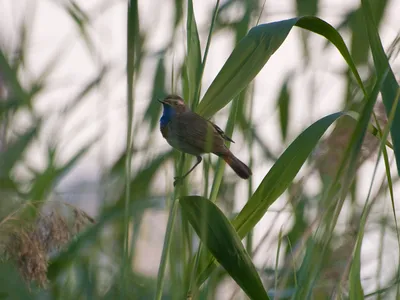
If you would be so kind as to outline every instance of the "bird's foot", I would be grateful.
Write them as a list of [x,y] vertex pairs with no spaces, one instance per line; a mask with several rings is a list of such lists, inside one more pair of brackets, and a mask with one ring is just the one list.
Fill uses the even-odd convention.
[[174,184],[173,182],[174,187],[178,185],[182,184],[184,177],[174,177]]

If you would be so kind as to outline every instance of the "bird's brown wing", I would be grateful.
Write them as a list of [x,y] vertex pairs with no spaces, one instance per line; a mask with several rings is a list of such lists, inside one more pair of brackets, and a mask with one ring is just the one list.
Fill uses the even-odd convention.
[[173,126],[178,138],[182,144],[187,144],[198,149],[199,151],[204,152],[222,153],[226,151],[223,138],[219,131],[215,128],[213,123],[210,122],[198,115],[190,111],[188,111],[178,115],[175,119],[174,124],[170,124]]
[[222,138],[233,143],[235,143],[231,138],[227,136],[223,130],[215,124],[210,121],[209,121],[214,127],[219,134],[220,134]]

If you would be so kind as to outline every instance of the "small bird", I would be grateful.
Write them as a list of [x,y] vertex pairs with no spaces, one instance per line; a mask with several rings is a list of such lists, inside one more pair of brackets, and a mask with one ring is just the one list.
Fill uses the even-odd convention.
[[250,168],[233,155],[231,151],[225,146],[225,141],[233,142],[218,126],[190,110],[185,104],[182,98],[176,95],[170,95],[161,100],[157,100],[163,104],[163,114],[160,120],[160,129],[163,136],[171,146],[180,151],[186,153],[196,156],[197,162],[187,173],[180,177],[175,177],[174,185],[180,182],[202,161],[201,154],[208,153],[212,153],[220,157],[235,171],[237,175],[244,179],[248,179],[252,174]]

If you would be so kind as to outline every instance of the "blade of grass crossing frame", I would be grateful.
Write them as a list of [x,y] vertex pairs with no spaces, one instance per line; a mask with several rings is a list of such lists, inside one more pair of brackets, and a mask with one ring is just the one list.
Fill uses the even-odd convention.
[[239,236],[243,236],[251,229],[255,226],[265,213],[270,205],[283,193],[292,181],[322,136],[330,125],[336,120],[346,114],[339,112],[327,116],[317,121],[310,126],[297,137],[279,158],[269,171],[253,195],[248,201],[242,210],[234,220],[233,223],[238,231]]
[[364,294],[363,289],[361,283],[360,275],[361,265],[361,249],[362,241],[364,234],[364,224],[359,224],[362,226],[359,230],[356,246],[355,253],[353,257],[352,265],[349,274],[349,299],[352,300],[364,299]]
[[280,46],[296,22],[296,19],[260,25],[251,29],[247,35],[238,43],[207,91],[197,108],[197,112],[207,118],[213,115],[227,104],[245,88],[258,73],[271,56]]
[[193,8],[193,4],[192,0],[188,0],[187,23],[187,53],[186,62],[187,74],[189,82],[189,97],[187,100],[190,104],[197,103],[196,97],[199,83],[199,79],[201,67],[201,56],[200,43],[198,31]]
[[[187,196],[179,199],[182,211],[186,216],[200,238],[214,256],[231,276],[246,293],[252,299],[269,299],[257,271],[245,249],[240,239],[232,225],[216,205],[206,198],[198,196]],[[207,221],[205,228],[207,232],[202,232],[202,223],[205,218]]]
[[197,72],[199,73],[198,77],[198,81],[196,86],[196,90],[195,97],[193,100],[192,107],[193,110],[197,107],[199,100],[201,89],[201,83],[206,63],[212,36],[213,31],[216,19],[218,12],[220,0],[217,0],[215,8],[213,14],[210,27],[208,36],[204,53],[203,58],[201,62],[200,70]]
[[136,38],[139,38],[138,17],[138,5],[137,0],[129,0],[127,10],[127,71],[127,125],[126,148],[125,179],[125,185],[124,226],[124,233],[123,256],[121,270],[122,297],[124,297],[127,289],[128,267],[131,265],[129,261],[129,221],[130,217],[129,210],[129,206],[131,195],[130,187],[132,150],[133,146],[132,135],[133,113],[134,105],[134,99],[133,95],[134,91],[135,55]]
[[[173,231],[178,205],[178,197],[181,192],[181,185],[178,184],[175,188],[170,209],[164,241],[158,273],[157,279],[156,294],[154,300],[161,300],[162,298],[163,289],[165,277],[165,272],[167,264],[169,254],[174,230]],[[183,170],[185,166],[185,161],[184,154],[181,152],[179,162],[177,168],[177,174],[182,174]]]
[[[271,204],[283,193],[291,183],[306,160],[322,136],[331,124],[339,118],[347,114],[342,112],[338,112],[327,116],[317,121],[311,125],[297,137],[279,158],[269,171],[253,195],[248,201],[242,210],[232,222],[240,238],[244,238],[249,231],[256,225],[266,212]],[[197,278],[197,284],[200,285],[204,282],[215,267],[214,259],[210,259],[210,261],[199,270]]]
[[[216,201],[218,192],[223,179],[224,170],[225,168],[225,162],[221,159],[219,159],[217,165],[217,171],[215,175],[210,195],[210,199],[213,203],[214,202]],[[228,136],[232,136],[236,119],[237,113],[237,109],[239,105],[239,101],[243,101],[243,95],[241,98],[240,95],[233,101],[232,105],[231,110],[225,130],[225,134]],[[225,143],[229,149],[230,146],[230,142]]]
[[[216,202],[218,193],[222,182],[225,168],[225,163],[220,158],[217,163],[216,171],[213,182],[210,194],[210,198],[209,198],[211,202]],[[236,97],[233,102],[228,120],[225,131],[226,136],[231,136],[233,132],[237,113],[237,110],[239,105],[239,101],[244,101],[243,96],[244,98],[244,92],[242,94]],[[199,265],[201,268],[201,264],[199,264],[200,257],[203,250],[200,243],[198,249],[196,253],[196,269],[192,270],[195,272],[198,271]],[[211,257],[208,252],[206,255],[205,253],[206,260],[211,259]],[[193,281],[195,276],[192,276],[191,287],[193,286]],[[225,143],[229,149],[230,146],[230,142]],[[205,221],[206,219],[203,220],[202,226],[206,225]],[[194,287],[194,292],[196,292],[196,287]]]
[[[353,261],[351,266],[349,278],[350,280],[350,291],[349,295],[351,300],[364,299],[364,294],[361,283],[361,278],[360,274],[361,268],[361,250],[362,242],[364,234],[364,230],[366,223],[367,218],[372,204],[367,207],[368,201],[370,197],[372,186],[376,173],[378,164],[380,159],[381,151],[385,151],[385,141],[388,136],[390,127],[391,127],[395,114],[395,106],[393,106],[389,117],[387,126],[382,134],[382,137],[380,145],[380,150],[373,174],[366,203],[363,211],[358,233],[356,247],[354,253]],[[391,176],[386,153],[385,158],[385,164],[388,180],[388,184],[390,192],[392,202],[392,206],[395,219],[397,236],[399,241],[396,216],[393,198],[393,190],[391,184]],[[399,93],[398,91],[394,104],[397,105],[399,98]],[[381,80],[386,80],[384,76]],[[378,88],[380,89],[381,84]],[[399,249],[400,252],[400,246]]]
[[[389,70],[381,90],[383,101],[387,114],[391,111],[399,85],[397,82],[383,48],[373,17],[369,0],[361,0],[362,7],[365,19],[365,23],[369,39],[371,49],[376,71],[378,78],[382,78],[387,70]],[[400,175],[400,107],[397,106],[393,121],[393,125],[390,132],[392,137],[398,172]]]
[[342,189],[342,197],[344,198],[348,191],[349,186],[356,171],[357,158],[361,150],[361,147],[366,133],[368,129],[368,125],[372,115],[374,106],[378,96],[379,92],[384,81],[386,77],[387,71],[385,76],[380,79],[375,85],[373,90],[367,100],[363,108],[363,110],[358,121],[350,142],[350,147],[352,147],[350,154],[348,171],[346,173],[344,182],[346,182],[346,186]]
[[[389,116],[387,125],[383,133],[379,127],[379,123],[377,121],[378,128],[382,137],[380,148],[382,152],[384,159],[386,174],[391,202],[394,219],[397,239],[399,252],[399,259],[400,257],[400,236],[398,227],[397,216],[396,212],[394,199],[393,184],[391,176],[390,165],[386,147],[383,145],[383,141],[387,140],[388,135],[393,122],[396,111],[396,108],[398,104],[400,95],[400,87],[397,91],[397,94]],[[400,298],[399,297],[400,291],[400,286],[397,285],[396,295],[396,299]],[[400,276],[400,274],[397,275]]]
[[278,239],[278,245],[276,254],[274,278],[274,292],[276,293],[278,290],[278,286],[279,268],[279,263],[280,251],[282,243],[282,227],[279,232]]
[[359,117],[354,131],[351,137],[350,142],[346,148],[341,162],[334,178],[327,189],[327,193],[322,198],[322,203],[325,203],[326,199],[330,199],[330,195],[335,192],[340,185],[338,201],[329,202],[329,204],[323,214],[324,226],[319,226],[317,230],[323,230],[324,239],[322,240],[321,257],[314,263],[317,267],[314,273],[305,277],[307,284],[302,285],[297,293],[301,297],[311,294],[313,290],[324,260],[329,251],[329,245],[333,236],[334,227],[335,228],[347,194],[354,177],[358,157],[372,111],[381,86],[383,82],[383,80],[376,83],[373,90],[365,102],[362,112]]
[[[349,169],[345,176],[344,183],[350,184],[355,173],[358,154],[361,150],[362,143],[364,138],[373,109],[375,103],[380,89],[386,77],[387,71],[385,75],[379,82],[376,83],[374,88],[364,107],[363,111],[352,136],[356,138],[350,142],[354,144],[351,154]],[[366,201],[361,220],[353,260],[351,267],[349,276],[350,282],[350,300],[363,299],[364,295],[363,289],[361,283],[361,279],[360,275],[361,271],[361,249],[367,215],[367,203]],[[368,201],[372,185],[376,172],[376,164],[367,200]],[[343,201],[347,193],[348,186],[344,188],[342,195]],[[382,144],[385,145],[385,141],[381,140]]]
[[355,77],[360,87],[365,92],[361,79],[353,62],[349,52],[340,34],[330,25],[324,21],[316,17],[300,17],[277,22],[262,24],[252,28],[244,38],[239,42],[210,86],[197,108],[197,112],[206,118],[212,116],[226,105],[250,83],[268,61],[271,56],[282,44],[293,27],[296,26],[309,30],[325,37],[339,50]]

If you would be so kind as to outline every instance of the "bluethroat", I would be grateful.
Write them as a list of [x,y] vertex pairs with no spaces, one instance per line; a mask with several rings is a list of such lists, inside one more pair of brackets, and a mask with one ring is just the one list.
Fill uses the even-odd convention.
[[202,159],[201,154],[208,153],[212,153],[220,157],[235,171],[237,175],[244,179],[248,179],[252,174],[250,168],[233,155],[231,151],[225,146],[225,141],[233,142],[219,127],[210,121],[205,119],[192,111],[186,106],[182,98],[176,95],[170,95],[162,100],[157,100],[163,104],[163,114],[160,120],[160,129],[163,136],[171,146],[180,151],[186,153],[196,156],[197,162],[187,173],[180,177],[175,177],[174,186],[178,183],[193,171],[195,167],[201,163]]

